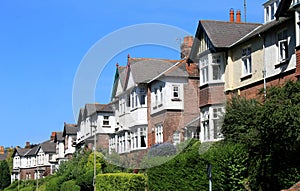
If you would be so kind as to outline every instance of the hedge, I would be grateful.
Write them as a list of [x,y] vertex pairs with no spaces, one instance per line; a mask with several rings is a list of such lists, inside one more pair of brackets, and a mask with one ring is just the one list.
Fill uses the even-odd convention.
[[62,183],[60,191],[79,191],[81,190],[80,186],[76,185],[76,181],[74,180],[70,180],[68,181],[67,181],[63,183]]
[[145,175],[141,174],[120,173],[110,173],[106,174],[101,174],[97,175],[96,183],[96,187],[98,191],[102,191],[100,190],[107,191],[145,191],[145,190],[147,186],[147,179]]

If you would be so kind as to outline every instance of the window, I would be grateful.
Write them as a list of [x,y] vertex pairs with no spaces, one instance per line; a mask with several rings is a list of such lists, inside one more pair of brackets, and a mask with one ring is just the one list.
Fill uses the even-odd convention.
[[288,60],[288,45],[287,34],[287,30],[282,30],[284,31],[279,32],[277,36],[278,38],[278,46],[279,54],[278,52],[279,56],[279,62],[282,62],[286,60],[287,58]]
[[159,89],[160,89],[160,103],[163,104],[163,90],[161,85]]
[[141,143],[140,147],[143,147],[141,148],[147,147],[147,143],[146,145],[147,139],[147,128],[140,128],[140,145]]
[[163,143],[163,128],[162,124],[158,124],[160,125],[156,125],[155,130],[155,143]]
[[179,86],[173,86],[173,98],[179,98]]
[[134,106],[134,90],[131,94],[132,101],[131,103],[131,107],[133,110]]
[[201,78],[201,82],[203,83],[206,83],[208,80],[208,59],[207,57],[202,59],[201,58],[200,63]]
[[223,113],[222,110],[222,108],[213,108],[213,117],[212,121],[213,119],[214,139],[222,138],[221,137],[221,119],[220,119]]
[[103,125],[105,126],[109,126],[109,116],[103,116]]
[[145,94],[141,94],[143,95],[140,95],[140,103],[141,105],[145,105],[145,98],[146,98]]
[[246,47],[248,48],[244,48],[242,51],[242,56],[243,72],[243,76],[246,76],[251,74],[252,73],[251,52],[251,47]]
[[159,105],[158,104],[158,93],[156,88],[154,92],[155,92],[155,106]]
[[178,131],[174,132],[173,137],[173,144],[176,145],[180,143],[180,133],[181,132]]
[[130,101],[130,95],[127,95],[127,100],[126,104],[127,102],[127,107],[129,107],[129,109],[131,104]]
[[221,80],[221,56],[219,55],[215,56],[213,56],[212,62],[213,80]]

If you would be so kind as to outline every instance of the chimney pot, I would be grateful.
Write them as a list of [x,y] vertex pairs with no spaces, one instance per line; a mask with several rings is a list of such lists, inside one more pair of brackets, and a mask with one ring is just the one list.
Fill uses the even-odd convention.
[[234,9],[231,8],[230,11],[230,21],[231,23],[234,22]]
[[241,23],[241,11],[239,10],[237,10],[236,17],[236,23]]

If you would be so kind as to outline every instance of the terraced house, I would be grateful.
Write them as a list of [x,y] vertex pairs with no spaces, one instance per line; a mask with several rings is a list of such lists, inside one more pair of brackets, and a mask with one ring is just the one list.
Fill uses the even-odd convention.
[[267,87],[273,85],[281,85],[288,80],[296,80],[299,73],[299,58],[295,55],[295,48],[299,54],[298,48],[299,46],[299,13],[297,10],[299,3],[298,1],[286,1],[270,0],[263,4],[264,8],[264,16],[265,20],[263,24],[241,22],[241,12],[238,10],[235,16],[234,10],[230,10],[229,18],[229,22],[219,21],[206,21],[200,20],[191,52],[190,58],[193,62],[198,63],[200,74],[200,81],[199,85],[200,91],[200,98],[201,128],[200,139],[202,142],[219,140],[223,137],[220,132],[222,113],[224,113],[225,100],[234,96],[242,96],[248,98],[255,98],[259,92],[265,92]]

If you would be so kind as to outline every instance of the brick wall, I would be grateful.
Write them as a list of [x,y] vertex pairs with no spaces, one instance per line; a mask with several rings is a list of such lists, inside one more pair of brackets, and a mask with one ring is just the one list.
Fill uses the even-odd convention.
[[[192,79],[188,79],[188,83],[184,85],[184,111],[178,110],[167,110],[151,115],[150,114],[150,107],[148,107],[148,146],[150,147],[155,144],[155,127],[158,123],[163,125],[163,138],[164,142],[173,142],[173,135],[175,131],[183,132],[183,129],[186,124],[194,119],[200,115],[199,107],[199,94],[198,79],[194,78],[190,78]],[[151,105],[150,89],[148,91],[148,104]],[[183,141],[183,133],[181,137]]]
[[225,99],[224,90],[224,84],[218,84],[214,85],[209,85],[201,87],[200,88],[200,100],[199,107],[202,107],[206,105],[215,104],[220,104],[224,103]]
[[299,76],[300,74],[300,47],[297,47],[295,53],[296,51],[296,76]]
[[[239,95],[248,99],[258,99],[258,100],[262,99],[263,96],[262,95],[258,95],[260,91],[262,91],[264,86],[263,81],[262,79],[261,81],[248,85],[239,89],[240,90],[235,90],[230,92],[226,92],[227,97],[229,100],[232,96],[233,95]],[[273,77],[266,80],[266,85],[267,87],[274,86],[281,86],[285,84],[288,80],[296,81],[297,79],[297,75],[295,71],[296,70],[291,70],[291,71],[277,75]]]

